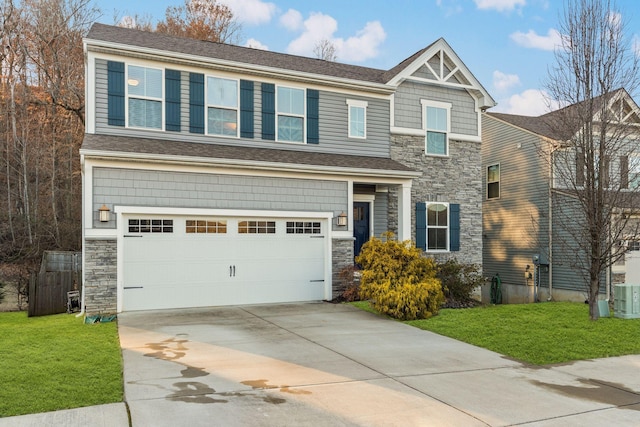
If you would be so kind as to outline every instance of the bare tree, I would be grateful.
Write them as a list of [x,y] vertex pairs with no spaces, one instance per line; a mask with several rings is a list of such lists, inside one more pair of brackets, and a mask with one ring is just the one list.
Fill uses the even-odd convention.
[[588,297],[590,319],[598,319],[598,296],[607,270],[620,255],[619,244],[629,226],[629,219],[639,208],[638,190],[630,182],[630,163],[634,155],[640,155],[638,147],[640,118],[630,95],[638,88],[638,60],[625,33],[625,23],[613,0],[567,0],[561,20],[562,45],[556,50],[556,64],[550,71],[545,85],[550,98],[567,107],[549,114],[549,124],[560,137],[546,148],[555,177],[554,198],[563,205],[556,211],[562,216],[557,218],[560,228],[553,237],[563,240],[563,248],[572,250],[572,260],[566,261],[583,274]]
[[328,61],[333,62],[337,61],[336,47],[329,39],[323,39],[315,44],[313,51],[316,58],[321,59]]
[[214,0],[185,0],[184,6],[167,7],[165,20],[158,23],[156,27],[157,32],[215,42],[238,44],[241,37],[241,27],[233,12],[229,7]]

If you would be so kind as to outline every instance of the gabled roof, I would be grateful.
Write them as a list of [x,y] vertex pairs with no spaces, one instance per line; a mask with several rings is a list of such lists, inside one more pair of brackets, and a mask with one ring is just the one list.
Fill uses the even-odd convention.
[[[539,116],[528,116],[489,112],[487,114],[498,119],[546,138],[561,141],[569,140],[581,128],[581,109],[587,101],[583,101]],[[640,110],[625,89],[619,89],[607,94],[594,98],[594,111],[600,111],[603,102],[608,102],[610,110],[617,110],[616,114],[621,121],[630,121],[640,125]],[[595,117],[596,122],[599,117]]]
[[488,108],[494,106],[495,102],[462,62],[444,39],[440,39],[406,59],[390,70],[383,70],[336,62],[251,48],[228,44],[212,42],[95,23],[85,38],[85,43],[93,48],[115,48],[121,51],[129,49],[136,51],[141,50],[166,55],[172,53],[192,57],[204,58],[231,66],[260,69],[279,70],[356,82],[363,82],[387,87],[389,91],[417,69],[436,55],[440,55],[454,73],[441,79],[434,79],[432,83],[448,84],[447,80],[453,76],[460,87],[474,92],[474,96],[485,99],[482,106]]
[[420,173],[389,158],[322,153],[279,149],[244,147],[232,145],[224,145],[122,136],[91,134],[85,134],[80,154],[94,157],[102,157],[167,161],[180,161],[208,163],[229,166],[243,166],[255,169],[264,168],[291,169],[315,171],[330,171],[336,173],[367,174],[402,178],[418,176]]

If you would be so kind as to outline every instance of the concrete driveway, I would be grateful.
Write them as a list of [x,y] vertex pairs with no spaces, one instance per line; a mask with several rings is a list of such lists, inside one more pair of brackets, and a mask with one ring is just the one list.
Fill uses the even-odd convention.
[[125,313],[119,315],[119,330],[124,360],[125,397],[133,426],[467,426],[499,426],[524,424],[534,426],[640,426],[640,356],[605,359],[544,368],[526,366],[495,353],[364,312],[347,305],[317,303],[234,307]]

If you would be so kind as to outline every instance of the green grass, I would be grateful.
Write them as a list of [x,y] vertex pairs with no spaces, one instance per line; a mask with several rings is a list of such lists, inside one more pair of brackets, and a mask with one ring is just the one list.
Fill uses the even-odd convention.
[[0,313],[0,417],[42,412],[116,402],[122,402],[123,396],[122,361],[116,322],[86,325],[81,318],[66,314],[28,318],[25,312]]
[[582,303],[550,302],[549,303],[484,306],[470,309],[442,309],[438,315],[426,320],[406,321],[407,324],[488,349],[527,363],[542,365],[631,354],[640,354],[640,319],[601,318],[597,321],[589,320],[587,305]]

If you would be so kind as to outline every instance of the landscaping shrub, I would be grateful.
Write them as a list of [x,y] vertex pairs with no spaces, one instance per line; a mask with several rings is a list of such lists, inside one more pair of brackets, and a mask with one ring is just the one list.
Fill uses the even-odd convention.
[[411,320],[428,318],[437,313],[444,301],[444,297],[440,280],[436,277],[437,267],[434,260],[422,256],[422,251],[414,246],[410,241],[400,242],[394,239],[392,233],[384,233],[385,241],[377,238],[373,238],[363,245],[361,252],[356,261],[361,267],[360,298],[371,300],[372,306],[380,312],[401,320]]
[[474,289],[483,284],[484,280],[480,271],[480,266],[476,264],[467,264],[458,262],[456,259],[450,259],[445,262],[438,265],[437,272],[437,276],[441,281],[443,290],[446,300],[446,306],[455,308],[468,306],[470,302],[474,301],[471,296]]
[[339,297],[340,301],[349,302],[360,301],[360,287],[359,272],[355,266],[350,265],[345,267],[340,271],[339,275],[341,282],[344,286],[344,290]]

